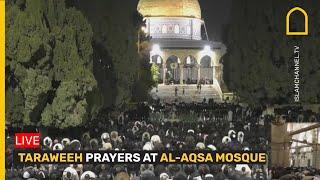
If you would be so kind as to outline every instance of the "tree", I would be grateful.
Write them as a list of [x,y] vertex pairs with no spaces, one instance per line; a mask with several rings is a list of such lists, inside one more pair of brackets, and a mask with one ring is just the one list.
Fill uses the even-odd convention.
[[[22,93],[19,88],[12,89],[11,87],[6,90],[6,101],[7,103],[5,103],[6,112],[5,117],[7,122],[9,122],[14,125],[17,126],[21,125],[23,123],[22,119],[23,121],[24,113],[23,115],[24,110],[23,97]],[[11,103],[8,103],[9,101]]]
[[77,72],[76,74],[78,77],[73,79],[73,78],[62,82],[57,90],[56,97],[53,101],[53,103],[47,106],[42,115],[42,124],[46,126],[53,127],[61,128],[76,127],[83,124],[89,118],[87,109],[88,105],[87,99],[85,98],[88,93],[92,91],[92,87],[96,87],[96,82],[94,79],[92,74],[88,77],[89,72],[86,72],[89,70],[82,69],[81,72]]
[[[288,7],[288,1],[269,1],[259,2],[248,0],[242,2],[234,1],[230,24],[226,30],[226,34],[224,40],[228,48],[228,52],[224,57],[224,78],[229,88],[237,93],[244,101],[255,104],[278,103],[293,103],[294,87],[293,78],[294,80],[293,55],[294,46],[297,45],[301,47],[301,77],[300,86],[301,102],[308,103],[314,103],[319,102],[320,93],[319,89],[320,85],[318,80],[320,71],[319,51],[316,50],[315,44],[319,44],[319,38],[315,36],[319,33],[319,28],[316,28],[316,23],[312,24],[312,31],[309,37],[297,37],[285,36],[285,19],[287,12],[293,7]],[[301,7],[305,7],[309,12],[311,17],[319,17],[319,11],[315,8],[319,6],[319,1],[309,1],[307,2],[299,2]],[[297,16],[295,20],[296,24],[291,24],[293,29],[300,30],[299,24],[304,24],[301,17]],[[312,18],[313,22],[318,21]]]
[[[65,128],[70,126],[83,125],[94,113],[90,108],[99,109],[88,103],[89,97],[93,97],[91,93],[95,91],[97,85],[92,72],[92,57],[93,51],[91,43],[93,34],[90,25],[80,11],[73,8],[66,7],[64,0],[16,0],[6,4],[6,88],[7,102],[6,117],[8,122],[13,125],[21,122],[25,125],[40,125],[49,126],[53,125],[59,128]],[[15,108],[19,109],[21,113],[13,114],[16,110]]]
[[134,96],[144,97],[144,98],[148,97],[148,92],[153,84],[152,82],[149,65],[145,65],[149,61],[147,56],[141,54],[139,55],[137,51],[138,33],[143,23],[142,18],[137,12],[136,8],[137,4],[137,0],[128,0],[124,1],[112,0],[105,1],[95,0],[91,1],[81,0],[74,5],[79,8],[85,14],[93,28],[94,36],[94,55],[95,53],[94,72],[101,92],[103,92],[105,108],[112,107],[121,107],[131,101],[140,101],[141,99]]
[[159,77],[158,79],[159,75],[159,66],[155,64],[152,64],[151,66],[151,70],[152,78],[155,83],[158,83]]

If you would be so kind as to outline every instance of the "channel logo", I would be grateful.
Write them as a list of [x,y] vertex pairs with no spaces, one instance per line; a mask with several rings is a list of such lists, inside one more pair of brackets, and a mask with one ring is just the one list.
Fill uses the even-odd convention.
[[[296,8],[292,8],[287,14],[286,19],[286,35],[295,36],[305,36],[309,34],[309,18],[307,12],[303,9],[299,7],[294,7]],[[291,32],[290,29],[290,18],[293,13],[301,13],[304,17],[304,29],[305,27],[304,31],[300,32]]]
[[33,149],[40,148],[40,133],[15,133],[15,148],[20,149]]

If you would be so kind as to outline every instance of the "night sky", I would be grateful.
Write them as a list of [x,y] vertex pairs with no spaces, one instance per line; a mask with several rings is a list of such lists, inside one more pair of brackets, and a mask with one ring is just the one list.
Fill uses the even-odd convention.
[[[223,33],[224,26],[228,24],[229,21],[230,13],[232,6],[232,1],[234,0],[198,0],[200,3],[201,8],[202,12],[202,17],[205,21],[208,33],[209,39],[212,41],[221,41]],[[135,2],[135,9],[138,4],[139,0],[131,0]],[[81,0],[68,0],[71,1],[78,2]],[[84,2],[85,6],[88,4]]]
[[202,12],[202,17],[205,21],[209,37],[210,40],[214,41],[218,41],[222,39],[223,29],[224,26],[229,23],[229,18],[232,4],[232,0],[199,0],[201,6]]

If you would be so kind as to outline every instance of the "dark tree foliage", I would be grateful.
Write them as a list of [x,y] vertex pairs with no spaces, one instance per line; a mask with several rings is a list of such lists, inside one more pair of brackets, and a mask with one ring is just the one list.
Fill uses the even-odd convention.
[[[320,7],[320,1],[280,1],[276,0],[268,1],[256,1],[252,0],[238,1],[234,0],[230,23],[226,30],[224,41],[228,48],[228,52],[224,57],[224,79],[230,89],[238,94],[242,100],[252,104],[283,103],[293,103],[294,87],[294,63],[293,59],[294,55],[294,46],[300,46],[300,101],[303,103],[318,103],[320,99],[320,53],[319,49],[320,41],[320,30],[318,26],[320,21],[320,12],[317,7]],[[285,36],[285,25],[286,15],[289,10],[295,6],[300,6],[308,12],[309,20],[310,36]],[[303,17],[299,14],[292,15],[291,30],[299,31],[303,31],[304,27]]]
[[[148,58],[146,38],[140,30],[143,20],[136,10],[137,1],[125,1],[111,0],[105,1],[95,0],[91,1],[83,0],[11,0],[6,2],[6,119],[8,123],[14,126],[24,125],[54,127],[63,129],[85,125],[96,119],[102,108],[121,108],[130,103],[147,100],[149,88],[153,85]],[[139,55],[137,49],[137,41],[140,40],[141,50]]]
[[[138,54],[137,48],[137,44],[140,39],[140,44],[144,44],[145,39],[140,29],[143,24],[142,18],[137,12],[136,7],[138,2],[135,0],[124,0],[126,1],[112,0],[105,1],[97,0],[81,0],[73,4],[85,14],[93,28],[94,36],[94,40],[93,44],[94,50],[94,73],[97,80],[100,90],[103,94],[104,104],[104,108],[116,107],[120,107],[133,101],[134,102],[147,100],[148,92],[153,84],[150,72],[147,55],[145,52]],[[146,50],[142,45],[141,50]]]
[[93,34],[90,25],[80,11],[73,8],[67,8],[64,0],[16,0],[16,1],[6,1],[6,121],[12,125],[18,125],[47,126],[60,128],[73,127],[82,125],[89,119],[96,114],[99,109],[99,101],[95,101],[94,105],[92,100],[98,96],[97,89],[97,83],[92,72],[92,57],[93,51],[91,43]]

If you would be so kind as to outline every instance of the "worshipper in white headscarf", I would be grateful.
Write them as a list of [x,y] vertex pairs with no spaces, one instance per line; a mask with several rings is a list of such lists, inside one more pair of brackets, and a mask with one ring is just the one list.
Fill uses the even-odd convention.
[[161,143],[161,139],[159,135],[153,135],[151,138],[151,142],[152,144]]
[[229,130],[228,135],[230,138],[235,139],[236,137],[236,132],[233,130]]
[[161,173],[160,176],[160,180],[169,180],[169,175],[166,173]]
[[65,148],[64,147],[62,144],[58,143],[54,145],[52,149],[54,150],[52,151],[61,151]]
[[61,141],[62,146],[63,144],[64,149],[66,148],[70,145],[70,141],[71,142],[69,138],[63,138]]
[[231,138],[228,136],[224,136],[222,139],[222,143],[225,144],[227,144],[231,142]]
[[252,172],[250,168],[247,164],[237,164],[235,168],[235,170],[239,171],[241,174],[242,175],[249,178],[251,177],[251,172]]
[[101,137],[102,143],[105,143],[110,142],[110,137],[109,133],[102,133]]
[[111,143],[107,142],[109,143],[104,143],[102,144],[102,148],[99,149],[101,150],[112,150],[113,147]]
[[79,140],[75,139],[71,141],[69,147],[70,151],[71,150],[79,151],[81,148],[81,144]]
[[206,147],[212,151],[216,151],[218,149],[213,145],[211,144]]
[[238,138],[237,139],[240,144],[242,144],[244,139],[244,132],[240,131],[238,133]]
[[79,176],[76,170],[72,167],[68,167],[63,171],[63,175],[62,179],[65,180],[79,180]]
[[200,142],[199,141],[196,145],[196,149],[198,150],[202,150],[206,148],[204,147],[206,147],[204,143]]
[[86,171],[81,175],[80,180],[87,180],[96,179],[97,177],[95,173],[91,171]]
[[51,138],[49,137],[45,137],[43,141],[44,148],[47,149],[52,149],[53,142]]
[[143,151],[152,151],[153,150],[153,146],[151,142],[146,142],[144,146],[143,147]]

